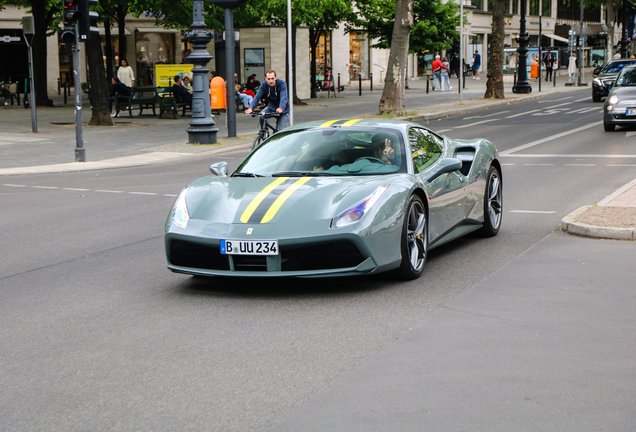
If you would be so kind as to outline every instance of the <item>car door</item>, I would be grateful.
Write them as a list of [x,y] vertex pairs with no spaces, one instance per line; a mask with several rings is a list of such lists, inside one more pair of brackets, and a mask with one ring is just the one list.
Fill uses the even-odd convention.
[[457,171],[443,174],[429,182],[427,180],[437,161],[441,156],[443,151],[443,139],[423,128],[412,127],[409,131],[409,138],[415,174],[419,176],[422,182],[426,185],[429,196],[429,241],[431,242],[451,229],[463,220],[465,211],[463,207],[465,203],[465,177]]

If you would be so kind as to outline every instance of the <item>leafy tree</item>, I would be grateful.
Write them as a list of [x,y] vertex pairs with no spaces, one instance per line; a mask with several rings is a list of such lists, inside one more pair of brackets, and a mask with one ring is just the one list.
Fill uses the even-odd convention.
[[491,51],[487,76],[486,91],[484,97],[487,98],[494,97],[500,99],[504,98],[503,68],[504,54],[504,46],[505,28],[504,17],[508,0],[494,0],[494,4],[492,20]]
[[[410,34],[409,47],[409,53],[422,53],[428,50],[436,52],[446,49],[452,44],[453,40],[459,38],[459,33],[456,29],[459,25],[459,6],[454,2],[446,2],[442,0],[415,0],[413,7],[413,15],[414,25]],[[370,38],[379,40],[372,46],[379,48],[390,48],[392,44],[395,10],[395,0],[372,0],[370,1],[357,1],[356,6],[359,10],[361,19],[352,21],[352,26],[357,26],[365,30]]]
[[409,47],[409,37],[414,24],[413,7],[415,0],[396,0],[395,5],[395,18],[393,26],[393,31],[391,39],[391,48],[383,93],[379,105],[379,112],[401,115],[406,114],[405,103],[405,90],[407,71],[407,62]]

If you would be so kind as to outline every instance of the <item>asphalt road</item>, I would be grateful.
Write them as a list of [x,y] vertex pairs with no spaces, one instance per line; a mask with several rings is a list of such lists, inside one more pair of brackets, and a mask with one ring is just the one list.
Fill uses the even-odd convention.
[[[245,153],[235,152],[214,159],[196,158],[147,167],[66,174],[4,177],[1,188],[0,224],[3,255],[0,266],[0,431],[78,430],[227,431],[290,430],[594,430],[633,430],[636,420],[628,408],[635,404],[633,330],[633,273],[627,268],[636,256],[636,247],[630,243],[580,239],[558,232],[560,219],[580,206],[597,202],[636,176],[636,150],[633,130],[605,133],[599,123],[601,104],[592,104],[588,89],[432,122],[428,126],[455,138],[486,137],[494,142],[503,156],[504,216],[501,233],[493,239],[464,238],[432,251],[423,278],[400,284],[387,277],[315,280],[253,280],[200,279],[170,273],[164,266],[163,225],[171,205],[182,186],[218,159],[237,165]],[[506,330],[526,312],[531,311],[523,337],[511,338]],[[580,345],[567,356],[549,356],[573,336]],[[475,326],[467,317],[498,315],[497,326]],[[569,290],[578,300],[574,305],[552,297]],[[613,327],[621,330],[619,339],[606,337]],[[525,347],[503,356],[497,354],[518,345]],[[534,297],[534,287],[540,287],[547,295]],[[594,328],[594,320],[613,324]],[[612,363],[608,351],[621,360]],[[535,353],[530,362],[522,354]]]

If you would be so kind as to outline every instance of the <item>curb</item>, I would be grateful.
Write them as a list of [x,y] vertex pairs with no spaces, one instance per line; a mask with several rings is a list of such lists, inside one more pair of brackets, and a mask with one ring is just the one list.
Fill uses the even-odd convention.
[[586,237],[608,239],[619,240],[636,241],[636,229],[622,228],[614,228],[593,226],[579,221],[578,222],[577,217],[584,213],[594,206],[588,205],[580,208],[563,218],[561,222],[561,230],[570,234]]

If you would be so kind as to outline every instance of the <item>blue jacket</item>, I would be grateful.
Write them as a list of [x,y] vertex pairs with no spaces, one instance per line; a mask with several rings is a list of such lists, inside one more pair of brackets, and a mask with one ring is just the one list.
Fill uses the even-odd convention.
[[261,85],[250,106],[253,110],[257,107],[260,100],[265,97],[269,108],[273,111],[280,107],[283,111],[283,113],[289,113],[289,103],[286,83],[282,79],[277,79],[275,87],[271,87],[265,80]]

